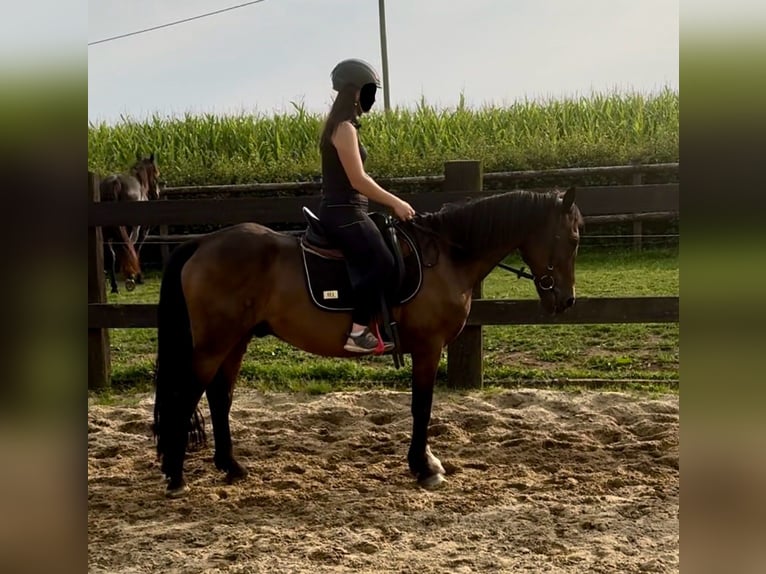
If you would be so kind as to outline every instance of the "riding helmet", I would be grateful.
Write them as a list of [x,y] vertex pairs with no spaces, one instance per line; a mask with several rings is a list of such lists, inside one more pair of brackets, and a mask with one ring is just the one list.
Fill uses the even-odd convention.
[[333,89],[337,91],[350,84],[359,89],[368,84],[374,84],[376,88],[381,88],[379,76],[373,66],[366,62],[360,59],[346,59],[337,64],[331,73],[332,85]]

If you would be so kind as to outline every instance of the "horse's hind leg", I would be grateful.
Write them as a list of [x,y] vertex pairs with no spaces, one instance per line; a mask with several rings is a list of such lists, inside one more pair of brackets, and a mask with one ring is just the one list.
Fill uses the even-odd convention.
[[231,352],[219,369],[215,377],[206,390],[206,394],[210,410],[215,442],[215,448],[214,461],[217,468],[227,472],[227,481],[231,483],[246,476],[248,472],[234,458],[233,453],[229,419],[234,387],[249,340],[248,336],[240,342]]
[[182,392],[177,392],[163,400],[171,399],[176,405],[173,409],[168,408],[160,419],[161,431],[161,439],[164,443],[161,469],[168,480],[166,495],[172,498],[184,495],[188,489],[183,476],[183,466],[192,419],[196,408],[203,393],[203,386],[196,381],[186,381],[187,385]]

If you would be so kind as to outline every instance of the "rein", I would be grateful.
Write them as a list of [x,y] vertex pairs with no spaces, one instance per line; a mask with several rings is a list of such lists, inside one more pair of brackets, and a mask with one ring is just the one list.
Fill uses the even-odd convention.
[[[417,229],[426,234],[443,241],[455,248],[465,251],[467,250],[461,245],[446,238],[434,231],[413,221],[408,221],[407,223]],[[519,269],[512,267],[501,262],[496,265],[503,269],[514,273],[519,279],[523,278],[535,281],[536,277],[532,274],[526,271],[523,266]],[[395,220],[395,225],[399,226],[403,223],[398,220]]]
[[[557,233],[553,239],[553,243],[551,251],[551,261],[549,261],[547,268],[548,273],[539,278],[525,270],[524,265],[519,269],[500,262],[496,266],[515,274],[518,279],[524,278],[535,282],[541,290],[546,291],[553,289],[555,283],[553,277],[550,273],[553,269],[552,261],[555,245],[559,238]],[[410,225],[424,233],[445,242],[452,247],[465,251],[466,250],[463,246],[448,239],[433,230],[419,224],[411,220],[407,222]],[[403,223],[395,219],[395,225],[399,226]]]
[[524,278],[529,279],[533,281],[536,279],[534,275],[526,271],[524,265],[519,269],[513,267],[500,262],[497,266],[512,273],[516,274],[518,279]]

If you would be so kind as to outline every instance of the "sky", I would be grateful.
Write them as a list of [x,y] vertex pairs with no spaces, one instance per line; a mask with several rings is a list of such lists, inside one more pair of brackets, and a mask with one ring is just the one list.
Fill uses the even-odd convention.
[[[679,0],[389,0],[385,1],[389,70],[391,106],[413,107],[422,99],[436,106],[455,106],[462,93],[470,106],[509,104],[520,99],[550,99],[616,91],[654,92],[666,87],[679,88]],[[329,75],[335,63],[350,56],[366,59],[382,72],[377,0],[265,0],[258,4],[153,32],[88,47],[88,121],[114,123],[122,116],[140,119],[153,115],[271,113],[289,111],[294,101],[312,112],[326,112],[333,96]],[[88,42],[239,4],[245,0],[89,0]],[[382,91],[375,107],[383,108]]]

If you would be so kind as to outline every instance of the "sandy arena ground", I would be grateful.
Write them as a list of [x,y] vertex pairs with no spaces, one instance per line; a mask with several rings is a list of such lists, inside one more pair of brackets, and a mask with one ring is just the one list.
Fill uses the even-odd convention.
[[89,571],[93,573],[340,572],[678,572],[679,410],[677,395],[651,399],[622,393],[522,390],[468,395],[437,393],[429,443],[448,471],[447,484],[434,492],[419,488],[408,472],[406,459],[411,423],[408,393],[384,392],[334,393],[316,397],[237,390],[231,414],[235,453],[251,473],[245,481],[229,486],[212,462],[212,430],[208,422],[208,446],[189,455],[186,466],[191,493],[182,500],[166,500],[150,430],[153,397],[145,397],[137,407],[90,406],[88,419]]

